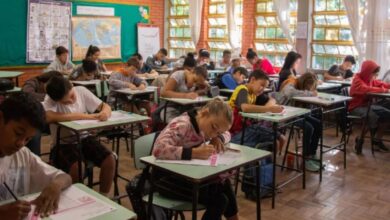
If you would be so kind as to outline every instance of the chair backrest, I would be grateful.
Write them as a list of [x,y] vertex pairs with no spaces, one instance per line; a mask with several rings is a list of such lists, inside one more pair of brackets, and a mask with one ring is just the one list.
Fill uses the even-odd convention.
[[349,93],[350,87],[345,87],[341,89],[341,95],[346,96],[350,96]]
[[151,133],[144,136],[142,136],[135,140],[134,149],[134,160],[135,168],[137,169],[141,169],[145,168],[145,164],[143,164],[140,160],[141,157],[149,156],[151,153],[155,139],[156,135],[156,133]]

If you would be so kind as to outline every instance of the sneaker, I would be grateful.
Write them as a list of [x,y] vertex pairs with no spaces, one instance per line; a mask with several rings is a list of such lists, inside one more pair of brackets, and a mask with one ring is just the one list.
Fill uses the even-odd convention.
[[312,160],[306,160],[305,162],[305,166],[306,170],[313,172],[318,172],[320,170],[320,166],[317,164]]
[[389,149],[385,146],[383,142],[379,140],[374,140],[373,143],[374,147],[376,146],[375,150],[376,149],[378,149],[378,151],[385,152],[389,152]]

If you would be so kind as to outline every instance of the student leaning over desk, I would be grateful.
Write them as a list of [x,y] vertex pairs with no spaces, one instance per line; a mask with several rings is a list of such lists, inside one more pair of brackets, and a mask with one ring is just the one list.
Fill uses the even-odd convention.
[[59,170],[45,163],[37,156],[32,153],[28,148],[24,147],[27,142],[36,134],[37,130],[43,129],[45,125],[45,113],[41,103],[30,95],[21,93],[12,96],[5,100],[0,106],[0,201],[4,201],[12,199],[12,195],[7,189],[3,183],[6,183],[14,194],[19,197],[34,193],[41,192],[37,199],[31,202],[27,202],[23,200],[14,201],[4,205],[0,205],[0,213],[1,219],[25,219],[32,208],[32,205],[36,205],[35,214],[42,217],[51,215],[57,210],[61,192],[72,184],[70,176]]
[[[156,158],[164,160],[182,160],[199,159],[206,160],[215,152],[219,153],[224,151],[224,145],[230,141],[230,135],[228,131],[232,123],[232,112],[229,106],[221,100],[217,99],[210,102],[205,106],[198,110],[193,109],[172,120],[160,134],[157,138],[154,145],[153,154]],[[220,176],[217,182],[200,188],[199,197],[199,202],[206,206],[206,210],[203,216],[202,220],[219,220],[224,216],[229,220],[234,220],[238,219],[238,209],[236,199],[229,180],[230,172]],[[181,193],[177,189],[184,188],[191,188],[188,182],[175,178],[172,183],[179,187],[171,187],[170,190],[159,190],[165,196],[172,198],[188,200],[188,197],[183,197]],[[169,177],[164,172],[160,172],[156,175],[161,178]],[[210,141],[209,145],[205,141]]]

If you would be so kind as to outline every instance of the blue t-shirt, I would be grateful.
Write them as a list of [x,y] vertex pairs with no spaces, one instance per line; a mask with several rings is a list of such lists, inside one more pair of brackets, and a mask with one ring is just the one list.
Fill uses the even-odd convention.
[[233,74],[226,74],[222,76],[222,82],[225,86],[227,88],[233,90],[238,86],[238,84],[234,79],[232,75]]

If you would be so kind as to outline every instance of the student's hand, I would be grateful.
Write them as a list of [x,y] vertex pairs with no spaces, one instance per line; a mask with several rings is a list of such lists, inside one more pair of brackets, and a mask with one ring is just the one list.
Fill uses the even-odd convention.
[[189,92],[191,93],[187,93],[185,96],[186,98],[191,99],[196,99],[198,96],[198,94],[194,92]]
[[317,90],[313,90],[312,92],[314,96],[318,96],[318,91]]
[[107,121],[110,116],[105,112],[101,111],[103,112],[98,112],[100,113],[96,114],[96,119],[98,119],[100,121]]
[[134,84],[130,83],[128,83],[128,87],[133,90],[137,89],[137,88]]
[[151,70],[149,74],[149,76],[158,76],[159,74],[157,71],[153,70]]
[[54,213],[57,211],[61,192],[61,187],[57,184],[52,183],[43,190],[37,199],[35,199],[32,203],[36,205],[36,207],[34,213],[35,215],[39,215],[42,217],[46,217]]
[[216,137],[212,139],[211,138],[210,144],[214,146],[214,150],[215,149],[217,153],[225,152],[225,149],[224,144],[221,139],[222,138]]
[[274,105],[269,107],[269,111],[273,113],[281,113],[283,110],[284,109],[283,106],[278,105]]
[[26,218],[31,210],[31,204],[28,202],[19,200],[5,205],[0,206],[0,215],[2,218],[0,219],[16,219],[20,220]]
[[207,160],[215,151],[215,149],[213,145],[210,145],[204,144],[199,147],[195,148],[192,149],[192,158],[194,159],[198,159]]
[[145,90],[146,88],[147,87],[143,84],[141,84],[137,89],[141,90]]

